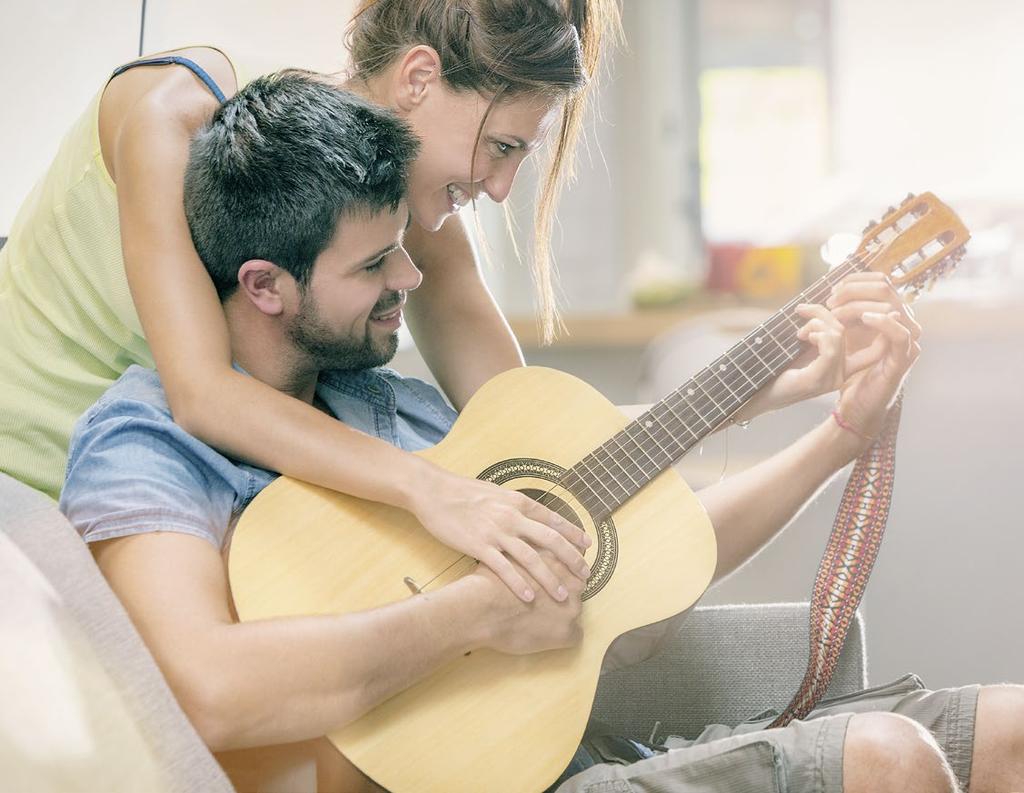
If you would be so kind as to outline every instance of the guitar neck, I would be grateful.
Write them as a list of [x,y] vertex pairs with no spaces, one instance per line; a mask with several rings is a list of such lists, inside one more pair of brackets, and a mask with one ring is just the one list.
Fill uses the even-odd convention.
[[804,321],[794,310],[801,303],[825,303],[837,283],[848,274],[869,269],[860,257],[852,256],[831,270],[712,362],[567,471],[560,480],[597,519],[609,515],[658,475],[729,421],[762,389],[793,363],[807,345],[796,336]]

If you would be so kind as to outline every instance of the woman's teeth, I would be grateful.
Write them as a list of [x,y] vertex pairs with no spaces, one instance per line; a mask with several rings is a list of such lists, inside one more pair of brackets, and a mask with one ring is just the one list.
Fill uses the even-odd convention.
[[447,188],[451,203],[456,211],[468,203],[470,196],[460,188],[453,184],[449,184]]

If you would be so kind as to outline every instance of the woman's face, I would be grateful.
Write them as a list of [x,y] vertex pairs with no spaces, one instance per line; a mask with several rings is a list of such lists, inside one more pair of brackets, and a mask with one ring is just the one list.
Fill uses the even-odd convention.
[[[490,99],[472,91],[456,92],[437,82],[431,97],[405,116],[421,140],[421,149],[411,169],[408,194],[408,201],[413,220],[427,230],[439,229],[445,219],[475,198],[485,195],[499,204],[508,196],[517,172],[524,159],[540,145],[559,114],[561,102],[550,97],[522,96],[495,103],[487,115]],[[480,124],[486,113],[487,117],[481,132]]]

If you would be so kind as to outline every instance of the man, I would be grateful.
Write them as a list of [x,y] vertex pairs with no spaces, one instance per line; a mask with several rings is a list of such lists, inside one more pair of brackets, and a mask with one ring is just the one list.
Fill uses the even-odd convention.
[[[79,422],[72,443],[61,507],[92,548],[98,564],[134,620],[188,716],[243,790],[265,783],[240,773],[257,765],[247,750],[260,746],[263,776],[291,773],[303,755],[318,760],[320,788],[372,789],[318,737],[354,719],[462,653],[481,647],[518,654],[568,646],[577,641],[582,579],[560,559],[545,553],[545,564],[568,591],[561,600],[520,568],[538,594],[527,606],[485,566],[436,591],[357,615],[322,615],[239,624],[234,619],[222,555],[233,519],[275,475],[220,455],[174,425],[156,373],[133,366]],[[409,215],[401,197],[415,142],[398,122],[306,74],[290,73],[256,80],[227,102],[193,145],[185,186],[186,210],[194,241],[221,294],[238,368],[352,425],[410,451],[435,443],[449,430],[456,415],[435,389],[378,367],[393,357],[405,294],[419,285],[420,275],[400,246]],[[936,731],[954,770],[927,731],[905,717],[887,713],[823,716],[783,730],[754,733],[715,728],[707,741],[623,766],[598,765],[565,782],[564,790],[628,790],[628,782],[604,781],[657,770],[667,781],[712,763],[742,770],[750,763],[745,747],[769,751],[771,779],[780,767],[793,790],[820,780],[822,790],[954,790],[954,776],[973,775],[978,789],[1024,781],[1024,770],[1011,753],[1024,742],[1020,691],[1011,688],[929,693],[914,687],[884,701],[867,698],[848,707],[882,707],[919,718]],[[863,438],[830,420],[766,463],[700,494],[719,536],[718,578],[738,567],[779,530],[819,486],[864,448]],[[836,312],[865,300],[897,309],[863,319],[877,334],[877,361],[844,386],[841,406],[847,419],[863,429],[876,427],[917,353],[913,324],[883,279],[867,277],[843,287],[836,297]],[[257,237],[270,246],[256,259],[250,246]],[[826,311],[818,326],[839,335]]]

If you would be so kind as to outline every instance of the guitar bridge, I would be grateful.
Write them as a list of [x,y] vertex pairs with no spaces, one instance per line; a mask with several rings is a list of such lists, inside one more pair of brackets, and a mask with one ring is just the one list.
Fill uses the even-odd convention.
[[403,580],[406,585],[410,590],[414,594],[422,594],[422,588],[410,577],[406,576]]

